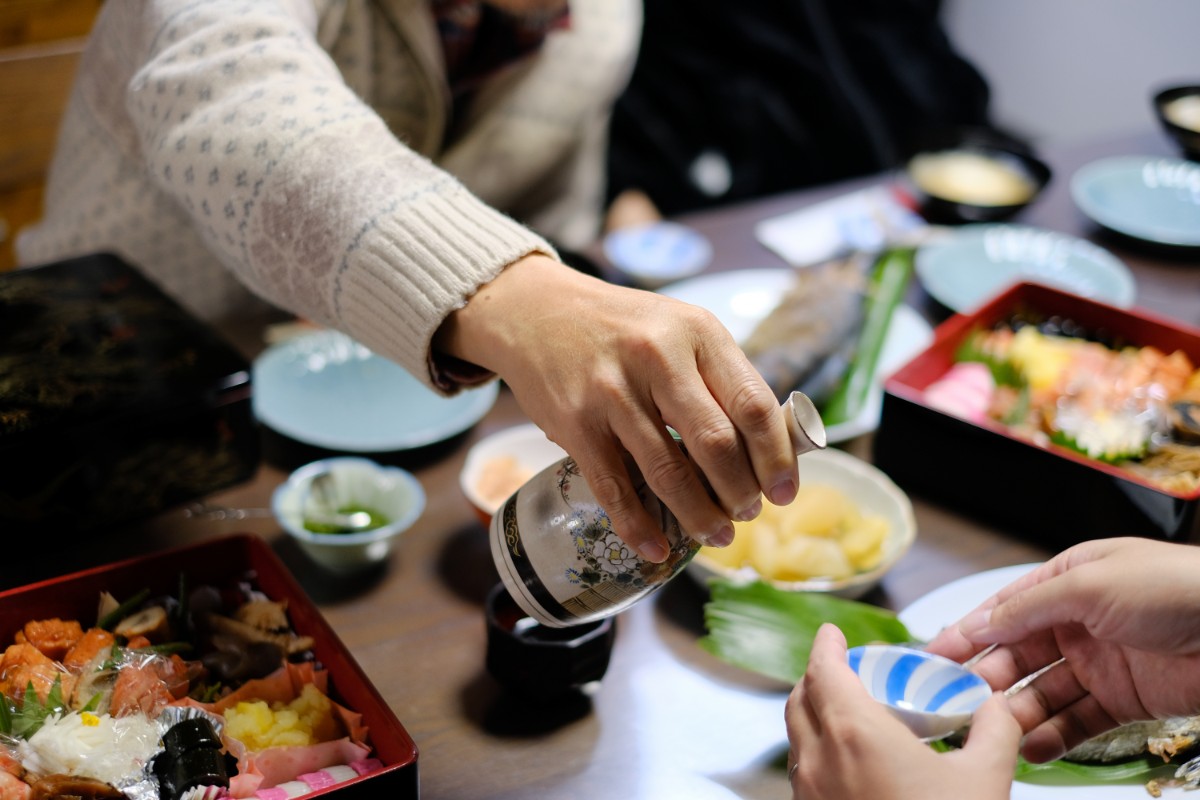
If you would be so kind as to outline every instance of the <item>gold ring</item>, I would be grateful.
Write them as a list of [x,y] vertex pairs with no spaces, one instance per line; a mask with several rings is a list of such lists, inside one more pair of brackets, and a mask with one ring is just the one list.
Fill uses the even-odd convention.
[[799,767],[799,762],[792,764],[787,773],[788,781],[790,783],[792,782],[797,771]]

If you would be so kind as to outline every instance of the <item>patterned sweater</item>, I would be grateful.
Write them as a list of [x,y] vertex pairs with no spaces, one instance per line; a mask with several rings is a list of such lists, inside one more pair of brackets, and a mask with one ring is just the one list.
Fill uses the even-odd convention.
[[253,296],[346,333],[443,391],[457,388],[430,361],[430,341],[442,320],[508,264],[529,253],[554,251],[534,230],[575,248],[591,240],[599,229],[607,116],[633,65],[641,20],[639,0],[572,0],[570,28],[551,32],[536,54],[489,77],[450,131],[450,90],[428,0],[108,0],[90,37],[62,126],[47,188],[45,217],[17,239],[19,259],[27,265],[105,250],[121,254],[195,314],[216,324],[253,307]]

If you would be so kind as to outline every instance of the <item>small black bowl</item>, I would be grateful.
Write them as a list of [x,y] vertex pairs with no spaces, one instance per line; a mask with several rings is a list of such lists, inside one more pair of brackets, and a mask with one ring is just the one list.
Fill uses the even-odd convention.
[[500,582],[492,589],[486,599],[487,642],[486,665],[489,672],[501,685],[529,700],[549,702],[568,694],[582,691],[602,678],[607,669],[616,633],[615,618],[609,617],[594,622],[563,628],[552,628],[541,625],[526,615]]
[[1200,162],[1200,85],[1182,85],[1165,88],[1157,92],[1153,98],[1153,105],[1157,116],[1164,129],[1180,146],[1186,158]]
[[902,189],[910,195],[917,210],[928,221],[935,224],[959,224],[995,222],[1011,218],[1035,200],[1051,180],[1052,170],[1026,144],[994,130],[971,128],[946,131],[927,138],[909,155],[902,172]]

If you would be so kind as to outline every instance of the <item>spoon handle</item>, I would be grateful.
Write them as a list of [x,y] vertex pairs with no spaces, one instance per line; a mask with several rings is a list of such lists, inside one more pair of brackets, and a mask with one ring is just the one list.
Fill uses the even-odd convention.
[[237,520],[260,517],[266,517],[272,514],[271,508],[235,508],[212,505],[201,501],[192,503],[184,509],[184,516],[188,518],[200,518],[220,520]]

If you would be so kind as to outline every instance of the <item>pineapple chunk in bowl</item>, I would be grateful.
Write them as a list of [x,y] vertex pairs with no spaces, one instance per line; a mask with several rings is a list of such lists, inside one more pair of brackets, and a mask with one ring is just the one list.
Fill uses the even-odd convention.
[[703,547],[688,566],[688,573],[703,584],[716,577],[745,582],[762,579],[783,590],[827,592],[849,599],[859,598],[876,586],[885,573],[911,548],[916,536],[916,523],[910,499],[884,473],[868,463],[841,450],[829,449],[799,456],[800,487],[795,502],[778,508],[765,501],[763,513],[751,522],[735,522],[735,541],[726,548]]

